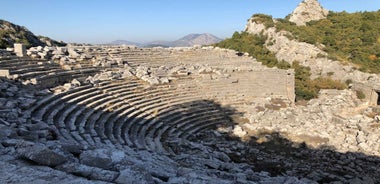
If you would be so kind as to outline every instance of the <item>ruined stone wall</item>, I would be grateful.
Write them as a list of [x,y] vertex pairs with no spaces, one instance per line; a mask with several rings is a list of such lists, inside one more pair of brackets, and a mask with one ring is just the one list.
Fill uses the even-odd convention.
[[206,92],[211,96],[221,102],[226,104],[241,101],[244,103],[249,103],[254,101],[257,99],[268,98],[266,97],[277,98],[287,100],[290,102],[294,102],[295,98],[294,83],[294,70],[264,69],[260,70],[246,71],[236,72],[230,73],[230,76],[226,78],[221,78],[213,79],[212,76],[209,78],[205,78],[198,80],[198,84],[203,87],[204,92]]

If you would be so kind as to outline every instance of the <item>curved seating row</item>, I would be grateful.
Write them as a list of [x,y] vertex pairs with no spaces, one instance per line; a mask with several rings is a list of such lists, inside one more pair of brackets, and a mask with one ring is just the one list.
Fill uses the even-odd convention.
[[125,146],[167,153],[172,153],[164,143],[173,139],[184,138],[220,124],[227,124],[227,118],[223,111],[210,101],[201,100],[203,95],[191,88],[184,88],[174,85],[168,84],[150,87],[137,79],[129,79],[120,81],[104,82],[97,86],[87,85],[76,88],[63,93],[46,97],[38,101],[36,105],[28,111],[33,118],[47,122],[57,128],[62,139],[78,142],[80,144],[92,146]]

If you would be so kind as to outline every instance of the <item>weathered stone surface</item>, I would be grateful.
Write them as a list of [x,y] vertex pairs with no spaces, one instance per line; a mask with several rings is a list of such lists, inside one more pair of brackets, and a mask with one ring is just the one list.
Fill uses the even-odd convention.
[[134,167],[132,166],[121,170],[119,175],[114,182],[122,184],[123,183],[144,183],[151,184],[155,183],[154,180],[150,174],[146,171],[140,168]]
[[26,46],[22,44],[15,43],[14,46],[14,52],[15,52],[17,56],[21,57],[26,56]]
[[236,125],[233,131],[234,135],[238,136],[239,137],[245,137],[243,136],[247,135],[247,131],[246,133],[241,127],[237,125],[237,127]]
[[26,146],[20,147],[17,149],[17,153],[22,157],[26,159],[30,160],[40,165],[50,166],[53,167],[61,164],[65,162],[66,162],[66,157],[62,155],[42,145],[35,144],[35,145],[30,146]]
[[105,169],[110,169],[112,166],[112,161],[110,155],[106,152],[109,152],[106,150],[93,150],[89,151],[86,151],[82,153],[81,152],[80,159],[81,163],[89,166],[102,168]]
[[11,135],[14,130],[10,127],[5,125],[0,124],[0,140],[3,140],[7,138]]
[[20,166],[14,165],[0,160],[0,170],[1,174],[0,179],[2,183],[39,183],[43,184],[54,183],[71,184],[75,183],[88,184],[96,183],[97,184],[105,184],[104,182],[91,180],[92,181],[65,173],[60,171],[54,170],[48,167],[41,167],[43,166],[35,167]]
[[67,163],[58,167],[59,170],[69,173],[77,175],[93,180],[97,180],[109,182],[113,182],[119,174],[118,172],[117,172],[106,170],[101,169],[96,167],[92,167],[76,163]]
[[300,3],[296,9],[292,12],[290,16],[289,21],[296,23],[298,26],[305,25],[306,25],[307,22],[314,21],[326,18],[328,14],[328,10],[324,9],[319,3],[317,0],[304,0],[304,1]]
[[293,177],[276,177],[272,178],[269,178],[259,182],[261,184],[270,184],[275,183],[292,184],[316,184],[319,182],[314,182],[310,180],[305,179],[301,179],[301,180],[297,178]]
[[27,109],[31,107],[36,101],[36,99],[30,98],[24,98],[22,97],[18,99],[19,101],[19,107],[22,109]]
[[116,164],[124,159],[125,155],[123,152],[117,151],[112,151],[104,149],[97,149],[95,150],[91,150],[85,151],[80,154],[80,162],[83,164],[94,167],[98,167],[104,169],[111,169]]
[[0,77],[8,77],[9,75],[9,70],[2,70],[4,69],[0,70]]
[[80,57],[80,54],[73,48],[68,48],[68,53],[70,57],[75,59]]
[[79,145],[74,143],[65,143],[61,144],[61,147],[63,151],[78,155],[82,153],[87,147],[83,145]]

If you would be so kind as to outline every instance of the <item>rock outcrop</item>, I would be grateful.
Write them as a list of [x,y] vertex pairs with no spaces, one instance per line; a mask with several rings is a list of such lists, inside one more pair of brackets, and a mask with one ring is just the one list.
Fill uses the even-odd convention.
[[304,1],[300,3],[296,9],[294,10],[290,16],[289,21],[296,23],[299,26],[306,25],[307,22],[314,21],[326,18],[328,14],[328,10],[324,9],[317,0],[304,0]]
[[275,54],[277,60],[292,63],[296,61],[304,66],[309,67],[312,75],[311,78],[316,78],[321,76],[328,77],[344,82],[351,81],[356,84],[360,83],[367,87],[369,91],[366,94],[368,98],[371,96],[371,90],[380,88],[377,84],[380,83],[380,76],[377,74],[373,74],[367,73],[357,70],[355,66],[351,64],[344,64],[340,61],[330,59],[325,51],[323,51],[323,45],[318,46],[304,42],[301,42],[295,39],[290,39],[288,35],[292,33],[285,31],[280,31],[273,27],[268,27],[256,19],[256,17],[252,17],[248,22],[246,26],[245,31],[249,33],[261,36],[266,36],[267,40],[263,46],[265,47]]

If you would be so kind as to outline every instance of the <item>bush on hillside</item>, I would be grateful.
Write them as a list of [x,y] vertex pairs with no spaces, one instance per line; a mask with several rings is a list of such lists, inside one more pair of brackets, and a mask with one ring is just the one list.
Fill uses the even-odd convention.
[[376,12],[359,12],[355,13],[339,12],[341,13],[330,12],[327,18],[317,21],[312,21],[306,24],[308,26],[297,26],[293,23],[285,19],[279,19],[275,25],[278,31],[283,30],[291,32],[293,34],[288,38],[317,45],[323,44],[325,46],[324,50],[328,53],[331,59],[338,60],[345,62],[351,62],[359,66],[361,71],[375,73],[380,73],[380,10]]

